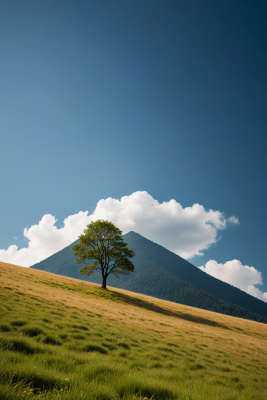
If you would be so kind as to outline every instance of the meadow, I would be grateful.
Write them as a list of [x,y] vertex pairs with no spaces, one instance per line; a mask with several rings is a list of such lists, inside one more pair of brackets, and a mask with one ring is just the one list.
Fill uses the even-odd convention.
[[113,400],[176,399],[187,400],[208,399],[237,400],[267,399],[267,324],[241,319],[178,304],[118,289],[103,290],[97,285],[36,270],[28,269],[0,262],[0,399],[44,398]]

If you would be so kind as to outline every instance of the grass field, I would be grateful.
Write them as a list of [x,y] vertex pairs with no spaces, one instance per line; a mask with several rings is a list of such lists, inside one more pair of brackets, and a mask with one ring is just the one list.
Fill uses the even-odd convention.
[[115,400],[124,399],[170,399],[193,400],[197,399],[254,400],[267,398],[267,325],[214,313],[116,289],[103,290],[96,285],[35,270],[23,268],[0,262],[0,399],[46,398]]

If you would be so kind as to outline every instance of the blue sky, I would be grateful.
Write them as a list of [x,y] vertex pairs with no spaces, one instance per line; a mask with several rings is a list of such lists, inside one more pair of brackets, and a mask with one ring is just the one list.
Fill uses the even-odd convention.
[[204,255],[192,257],[191,262],[198,267],[213,259],[222,264],[234,259],[261,272],[264,280],[260,290],[267,291],[266,238],[266,170],[267,40],[266,25],[267,7],[264,1],[149,1],[101,1],[2,1],[0,7],[0,116],[1,152],[0,164],[1,188],[1,217],[0,250],[15,244],[20,248],[28,246],[22,230],[36,224],[47,214],[55,215],[57,228],[62,227],[64,219],[81,211],[93,211],[99,200],[110,198],[119,199],[139,191],[145,191],[160,203],[174,199],[185,208],[197,203],[207,209],[218,210],[228,218],[235,215],[241,224],[229,224],[225,230],[218,232],[217,242],[204,251]]

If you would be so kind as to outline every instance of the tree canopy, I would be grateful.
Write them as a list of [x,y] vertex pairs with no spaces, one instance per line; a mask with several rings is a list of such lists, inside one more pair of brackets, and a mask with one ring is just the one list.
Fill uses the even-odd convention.
[[[134,265],[129,259],[135,256],[133,251],[127,247],[127,243],[124,242],[122,236],[122,231],[111,222],[103,220],[98,220],[89,224],[82,235],[79,236],[80,243],[73,246],[74,256],[78,256],[77,263],[83,263],[87,265],[79,270],[82,277],[83,275],[91,276],[96,270],[102,274],[102,288],[106,288],[107,277],[112,273],[117,277],[120,275],[128,275],[134,271]],[[87,260],[90,261],[88,264]]]

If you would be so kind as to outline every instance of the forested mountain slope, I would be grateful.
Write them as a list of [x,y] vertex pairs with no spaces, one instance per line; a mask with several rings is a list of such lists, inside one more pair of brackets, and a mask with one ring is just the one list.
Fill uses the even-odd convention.
[[[211,276],[200,270],[187,261],[159,245],[149,240],[134,232],[130,232],[123,237],[135,254],[133,261],[135,268],[134,273],[129,276],[122,276],[118,279],[114,276],[109,276],[108,281],[108,286],[117,287],[192,306],[223,313],[264,322],[267,322],[267,304],[260,300],[240,290]],[[73,254],[72,247],[76,242],[32,267],[38,269],[62,275],[80,279],[79,269],[83,265],[77,265]],[[101,275],[96,273],[88,279],[90,282],[101,283]]]

